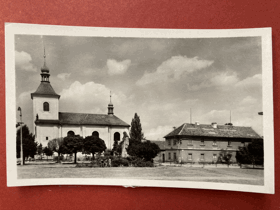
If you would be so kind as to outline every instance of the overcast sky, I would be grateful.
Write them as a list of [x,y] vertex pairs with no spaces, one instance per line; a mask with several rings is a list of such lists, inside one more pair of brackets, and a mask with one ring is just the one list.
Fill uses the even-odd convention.
[[190,107],[192,111],[192,122],[197,121],[202,124],[209,124],[214,121],[220,124],[228,123],[230,119],[230,109],[232,113],[232,123],[237,126],[250,126],[262,136],[262,116],[257,115],[262,109],[262,76],[261,37],[233,38],[165,39],[145,38],[124,38],[45,36],[15,35],[16,93],[17,106],[21,106],[23,111],[23,120],[33,132],[32,102],[30,93],[35,92],[41,81],[40,70],[43,64],[43,41],[46,49],[46,61],[50,71],[50,83],[57,93],[61,95],[60,102],[60,112],[101,113],[106,114],[109,101],[110,89],[112,93],[112,101],[114,105],[114,114],[129,124],[136,112],[140,117],[145,138],[152,140],[160,140],[175,127],[190,122]]

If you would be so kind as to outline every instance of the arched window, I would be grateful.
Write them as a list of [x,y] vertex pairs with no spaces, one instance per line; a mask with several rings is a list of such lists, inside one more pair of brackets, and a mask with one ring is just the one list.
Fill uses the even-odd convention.
[[76,134],[72,131],[68,131],[67,136],[68,137],[76,136],[74,135]]
[[120,141],[120,133],[119,132],[115,132],[114,135],[114,141]]
[[92,134],[92,136],[99,138],[99,133],[96,131],[95,130]]
[[43,105],[43,110],[45,111],[49,111],[49,103],[48,102],[44,102]]

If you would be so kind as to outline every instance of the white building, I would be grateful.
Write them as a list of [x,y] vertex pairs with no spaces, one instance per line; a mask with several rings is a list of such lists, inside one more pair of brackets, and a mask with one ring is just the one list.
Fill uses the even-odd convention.
[[107,149],[112,149],[114,140],[120,140],[123,136],[123,132],[129,133],[129,125],[117,117],[113,113],[113,105],[110,100],[108,107],[108,114],[75,113],[71,113],[59,112],[59,103],[60,95],[57,94],[52,87],[49,80],[50,75],[49,70],[46,64],[44,54],[44,65],[41,69],[41,83],[35,92],[30,94],[33,101],[33,112],[34,126],[35,140],[43,145],[45,147],[51,139],[65,137],[68,135],[79,135],[83,137],[92,135],[96,135],[106,142]]

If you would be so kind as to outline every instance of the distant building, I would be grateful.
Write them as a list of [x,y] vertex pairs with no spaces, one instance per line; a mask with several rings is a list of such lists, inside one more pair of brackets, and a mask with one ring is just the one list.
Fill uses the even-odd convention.
[[158,154],[153,160],[156,162],[162,162],[162,154],[164,154],[165,150],[165,141],[154,141],[150,140],[151,143],[154,143],[158,145],[160,149],[160,153],[158,153]]
[[161,155],[161,161],[165,162],[178,161],[197,163],[202,162],[217,162],[219,155],[222,150],[226,150],[232,152],[232,156],[231,161],[236,162],[235,156],[239,146],[243,146],[249,143],[254,139],[262,139],[251,127],[234,126],[230,123],[226,125],[217,125],[217,123],[212,123],[211,125],[194,123],[196,124],[185,123],[165,136],[165,151]]
[[43,145],[43,147],[47,146],[49,141],[55,138],[59,138],[68,136],[79,135],[83,137],[94,135],[104,140],[108,149],[112,149],[114,140],[120,140],[123,136],[124,131],[128,132],[130,125],[126,123],[114,115],[113,111],[114,107],[110,100],[108,107],[108,114],[77,113],[73,113],[59,112],[59,102],[60,96],[54,90],[49,81],[50,73],[45,61],[41,71],[41,83],[35,92],[30,94],[33,101],[33,112],[34,126],[35,140]]

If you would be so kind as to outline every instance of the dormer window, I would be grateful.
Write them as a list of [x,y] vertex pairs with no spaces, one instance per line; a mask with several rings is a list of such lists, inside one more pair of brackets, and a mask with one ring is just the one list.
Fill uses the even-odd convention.
[[49,111],[49,103],[48,102],[44,102],[43,105],[43,110],[45,111]]

